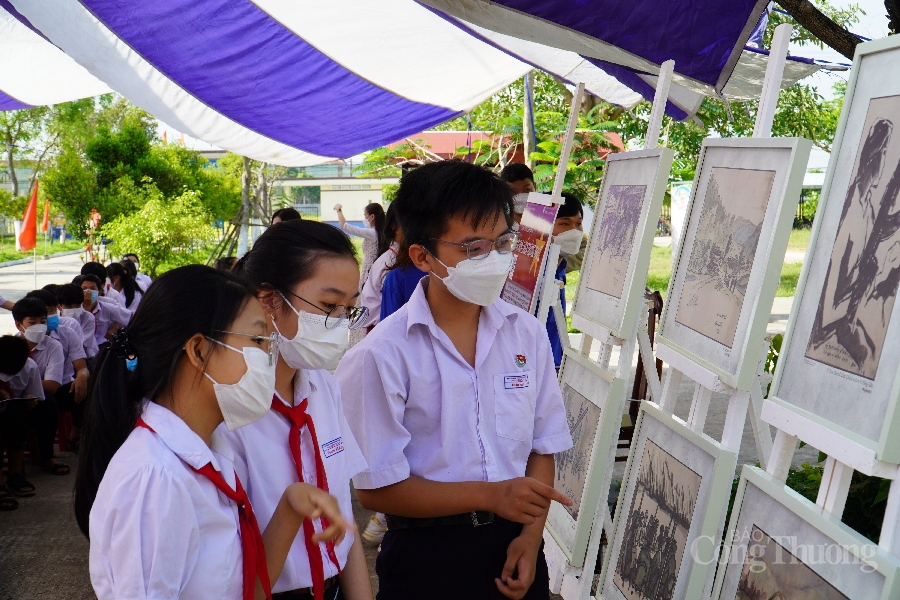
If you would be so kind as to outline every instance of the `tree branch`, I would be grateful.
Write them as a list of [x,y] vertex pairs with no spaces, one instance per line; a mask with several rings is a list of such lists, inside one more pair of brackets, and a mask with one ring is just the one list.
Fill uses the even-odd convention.
[[856,45],[860,43],[860,39],[836,23],[824,14],[808,0],[778,0],[779,4],[801,25],[825,44],[832,48],[847,58],[852,60],[854,56]]
[[900,0],[886,0],[883,2],[888,13],[889,23],[888,27],[891,35],[900,33]]

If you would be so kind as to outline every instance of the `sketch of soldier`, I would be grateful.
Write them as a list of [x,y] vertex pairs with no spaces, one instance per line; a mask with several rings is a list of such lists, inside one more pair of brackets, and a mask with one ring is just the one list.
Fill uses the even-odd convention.
[[653,556],[655,552],[657,533],[659,526],[659,521],[656,515],[648,515],[647,524],[643,532],[638,555],[634,566],[635,572],[633,580],[633,588],[643,595],[646,595],[644,591],[648,583],[648,579],[652,579],[652,570]]
[[[895,297],[900,271],[896,268],[900,258],[900,249],[889,251],[885,264],[880,266],[877,255],[881,244],[892,239],[900,228],[900,210],[894,210],[900,190],[900,165],[896,166],[882,196],[880,204],[876,206],[876,195],[885,167],[884,163],[893,128],[892,122],[886,119],[878,119],[870,129],[862,149],[856,176],[851,184],[844,203],[834,249],[843,251],[837,264],[831,259],[810,342],[810,347],[818,347],[833,336],[861,370],[869,358],[878,352],[876,343],[857,316],[863,300],[884,301]],[[833,295],[827,297],[833,280]],[[885,324],[882,304],[882,326]]]
[[629,526],[626,531],[620,551],[618,566],[618,571],[621,578],[630,583],[632,582],[635,574],[636,550],[640,543],[646,524],[646,514],[642,511],[638,509],[632,513],[629,519]]

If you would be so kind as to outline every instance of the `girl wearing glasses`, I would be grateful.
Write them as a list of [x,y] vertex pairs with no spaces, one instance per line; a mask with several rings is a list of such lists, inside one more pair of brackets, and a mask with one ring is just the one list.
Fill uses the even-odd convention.
[[305,518],[326,518],[332,526],[315,539],[339,541],[349,526],[340,514],[336,499],[314,486],[291,482],[276,492],[275,508],[261,531],[245,492],[246,478],[236,474],[232,450],[216,430],[223,421],[229,430],[247,425],[267,413],[274,382],[274,340],[266,336],[266,316],[249,287],[236,276],[195,264],[163,274],[146,293],[128,328],[120,329],[98,356],[90,407],[83,432],[75,493],[75,515],[80,528],[90,538],[90,575],[97,598],[222,598],[247,600],[271,597],[270,581],[276,580]]
[[[265,312],[267,333],[277,335],[280,345],[275,381],[275,394],[268,399],[272,410],[254,424],[227,434],[236,452],[237,469],[245,483],[262,528],[266,526],[278,503],[278,489],[299,481],[315,485],[336,497],[345,520],[353,520],[349,479],[367,466],[344,415],[338,384],[329,371],[334,369],[348,346],[349,330],[364,324],[367,310],[354,306],[358,295],[359,267],[352,243],[344,233],[332,226],[308,220],[284,222],[267,230],[235,267],[235,271],[252,285]],[[358,537],[349,535],[340,543],[317,543],[315,537],[329,523],[324,519],[307,519],[293,544],[280,577],[273,584],[274,597],[330,599],[371,600],[372,594],[366,563]]]

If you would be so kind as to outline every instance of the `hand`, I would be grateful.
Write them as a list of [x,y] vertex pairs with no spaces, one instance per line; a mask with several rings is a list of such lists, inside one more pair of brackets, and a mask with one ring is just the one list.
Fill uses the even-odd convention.
[[87,394],[87,388],[89,376],[88,370],[84,369],[79,371],[72,383],[71,388],[74,398],[74,403],[79,404],[83,401]]
[[29,398],[26,402],[26,407],[29,409],[33,409],[37,406],[38,402],[38,399],[30,396],[27,398]]
[[491,495],[494,501],[491,511],[508,520],[528,525],[533,523],[538,518],[544,517],[549,509],[551,501],[555,500],[566,506],[570,506],[574,503],[566,496],[552,487],[530,477],[521,477],[491,484],[497,488]]
[[341,204],[337,204],[334,206],[334,210],[337,212],[341,212],[342,208],[342,206]]
[[284,497],[293,511],[302,518],[316,519],[322,517],[328,520],[331,525],[323,531],[313,536],[312,540],[316,543],[333,540],[337,544],[341,542],[348,531],[356,531],[356,526],[347,523],[340,511],[337,499],[321,489],[306,483],[293,483],[285,490]]
[[495,583],[502,594],[514,600],[519,600],[526,594],[533,582],[535,575],[537,555],[540,544],[540,540],[535,541],[527,537],[520,536],[513,539],[507,550],[507,557],[500,577],[495,579]]

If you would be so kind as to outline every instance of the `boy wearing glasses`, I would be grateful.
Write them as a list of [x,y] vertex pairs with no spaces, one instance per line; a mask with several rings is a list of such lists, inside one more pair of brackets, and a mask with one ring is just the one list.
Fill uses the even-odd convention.
[[462,598],[549,598],[548,573],[542,550],[542,531],[551,500],[571,502],[554,489],[554,454],[572,446],[545,328],[532,316],[498,299],[509,269],[516,236],[511,230],[512,194],[507,184],[485,169],[456,160],[425,165],[405,176],[394,202],[414,266],[426,273],[407,304],[383,322],[345,356],[336,372],[351,427],[369,466],[353,479],[360,502],[369,509],[387,513],[388,527],[376,565],[380,583],[379,599]]

